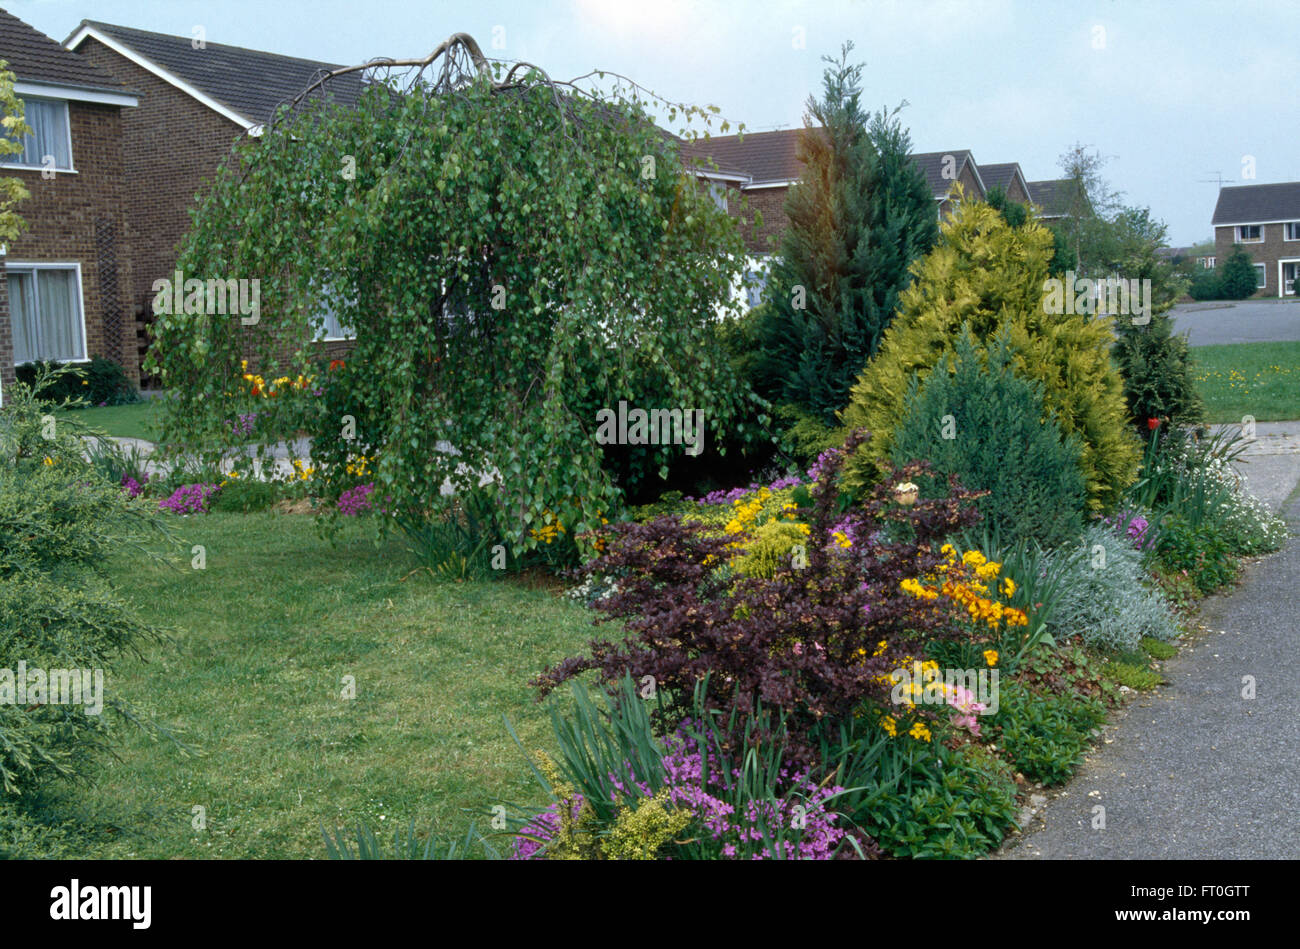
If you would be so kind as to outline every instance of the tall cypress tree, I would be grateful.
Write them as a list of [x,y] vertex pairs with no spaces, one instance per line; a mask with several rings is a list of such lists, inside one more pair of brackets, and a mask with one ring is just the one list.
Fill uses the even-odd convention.
[[852,43],[845,43],[838,61],[826,58],[822,99],[809,98],[798,153],[805,171],[788,195],[785,210],[789,220],[780,258],[772,270],[767,306],[756,328],[761,355],[755,360],[755,385],[759,393],[776,402],[793,406],[829,425],[849,400],[849,391],[893,317],[901,290],[910,283],[909,264],[929,251],[938,237],[935,205],[927,183],[910,158],[910,139],[897,118],[898,109],[869,116],[860,106],[862,64],[848,65]]

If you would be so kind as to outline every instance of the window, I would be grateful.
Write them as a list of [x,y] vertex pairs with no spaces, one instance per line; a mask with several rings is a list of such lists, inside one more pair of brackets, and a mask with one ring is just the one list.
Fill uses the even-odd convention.
[[746,305],[751,309],[760,305],[764,299],[766,286],[769,278],[769,262],[767,254],[762,256],[749,258],[743,280]]
[[1256,279],[1257,281],[1256,285],[1257,289],[1263,289],[1266,285],[1266,265],[1262,263],[1254,264],[1257,275]]
[[1300,221],[1295,222],[1287,222],[1284,226],[1284,239],[1288,241],[1300,241]]
[[724,182],[709,182],[709,193],[716,206],[725,213],[728,209],[728,189]]
[[1202,258],[1202,266],[1206,269],[1214,269],[1216,265],[1216,258],[1213,256],[1209,256]]
[[324,319],[324,327],[317,332],[316,342],[355,339],[355,329],[351,327],[345,327],[341,325],[339,317],[330,301],[322,300],[321,309],[318,315]]
[[8,157],[7,162],[18,166],[39,168],[45,166],[47,157],[52,158],[52,167],[57,170],[72,171],[71,143],[67,101],[24,98],[25,120],[32,130],[32,134],[23,137],[23,152]]
[[14,361],[16,365],[39,360],[82,361],[86,360],[85,330],[81,297],[80,274],[76,265],[32,265],[10,264],[8,268],[8,286],[13,335]]
[[1239,225],[1236,230],[1236,243],[1254,242],[1258,242],[1262,241],[1262,225]]

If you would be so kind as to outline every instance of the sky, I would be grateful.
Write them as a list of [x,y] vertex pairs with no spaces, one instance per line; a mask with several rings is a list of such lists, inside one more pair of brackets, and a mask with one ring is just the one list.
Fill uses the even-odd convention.
[[901,115],[917,151],[971,150],[977,163],[1018,161],[1028,180],[1060,177],[1059,156],[1078,142],[1107,157],[1103,176],[1128,205],[1147,207],[1168,225],[1170,245],[1188,245],[1208,237],[1219,185],[1300,181],[1300,126],[1296,92],[1300,76],[1300,0],[814,0],[471,0],[0,0],[4,8],[62,43],[83,18],[190,37],[201,26],[208,41],[351,65],[376,57],[423,57],[453,32],[469,32],[491,57],[537,64],[555,79],[569,79],[599,68],[622,74],[671,101],[717,106],[722,117],[751,131],[799,127],[808,95],[821,90],[822,56],[837,56],[844,41],[855,43],[851,60],[864,63],[863,102],[872,109],[908,103]]

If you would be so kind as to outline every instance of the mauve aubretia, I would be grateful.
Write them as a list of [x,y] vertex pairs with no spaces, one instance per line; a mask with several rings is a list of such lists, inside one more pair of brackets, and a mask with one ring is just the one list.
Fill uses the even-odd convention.
[[134,478],[127,474],[123,474],[121,481],[121,486],[128,492],[129,496],[133,499],[139,496],[144,490],[143,486]]
[[225,420],[225,424],[230,428],[232,435],[238,437],[246,437],[252,434],[258,413],[240,414],[235,420],[229,419]]
[[180,514],[206,513],[208,503],[213,495],[220,489],[220,485],[195,483],[180,487],[169,497],[158,502],[160,509],[167,510]]
[[337,504],[340,514],[347,516],[356,516],[372,510],[373,506],[370,499],[375,487],[373,483],[367,483],[356,486],[341,493]]
[[[785,793],[774,800],[744,800],[739,811],[732,801],[738,774],[725,772],[714,749],[709,750],[706,761],[687,722],[667,742],[663,761],[669,804],[693,812],[699,833],[708,835],[724,858],[770,859],[774,855],[768,848],[775,845],[786,859],[822,860],[836,858],[849,831],[835,825],[841,816],[828,808],[828,802],[845,790],[838,786],[818,786],[805,770],[792,775],[788,766],[780,771]],[[511,859],[530,859],[560,830],[559,802],[529,821],[513,844]],[[611,800],[654,796],[651,787],[633,774],[630,764],[625,763],[626,776],[608,775],[612,785]],[[579,794],[568,802],[575,820],[584,802]],[[764,835],[774,843],[764,845]]]
[[804,479],[798,475],[787,475],[777,479],[770,484],[765,486],[757,482],[752,483],[746,486],[729,489],[718,489],[698,498],[687,497],[683,500],[709,505],[730,505],[750,494],[758,491],[765,487],[770,491],[774,492],[785,488],[794,487],[804,483]]
[[1117,533],[1127,537],[1138,550],[1145,550],[1154,542],[1154,538],[1148,531],[1150,525],[1148,520],[1140,513],[1126,511],[1104,519],[1102,522]]

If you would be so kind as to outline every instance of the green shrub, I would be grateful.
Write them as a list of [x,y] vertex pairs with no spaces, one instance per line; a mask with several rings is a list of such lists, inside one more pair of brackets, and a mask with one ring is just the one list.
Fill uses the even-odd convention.
[[955,752],[936,742],[932,746],[911,742],[895,746],[894,754],[908,756],[900,764],[884,766],[882,782],[862,798],[862,806],[852,815],[862,829],[873,836],[884,850],[896,857],[929,858],[974,858],[997,848],[1014,822],[1016,785],[1008,768],[977,745],[967,745]]
[[886,332],[879,350],[861,374],[841,419],[849,429],[865,428],[874,436],[849,469],[849,486],[857,490],[879,477],[882,462],[889,457],[912,375],[926,376],[954,346],[962,326],[968,324],[982,347],[1007,327],[1017,375],[1042,383],[1044,403],[1067,435],[1078,433],[1089,509],[1102,510],[1115,503],[1136,474],[1140,448],[1127,423],[1122,380],[1111,361],[1111,320],[1080,314],[1050,313],[1044,288],[1052,249],[1052,235],[1034,219],[1021,228],[1011,228],[997,211],[985,204],[964,201],[944,224],[941,244],[912,267],[917,280],[903,292],[898,316]]
[[1124,396],[1134,423],[1142,436],[1148,433],[1148,419],[1162,419],[1166,425],[1192,425],[1202,422],[1204,407],[1193,378],[1186,336],[1173,334],[1173,322],[1167,313],[1152,314],[1147,325],[1134,325],[1131,320],[1119,321],[1113,354],[1124,383]]
[[1142,555],[1129,541],[1103,525],[1093,524],[1085,531],[1080,545],[1055,550],[1049,558],[1066,571],[1054,617],[1057,640],[1076,633],[1088,644],[1097,648],[1116,650],[1134,649],[1145,635],[1165,642],[1178,637],[1178,626],[1166,602],[1159,592],[1149,587],[1142,565]]
[[1225,299],[1236,300],[1246,299],[1257,292],[1257,274],[1253,257],[1243,249],[1237,248],[1228,257],[1222,267],[1220,282],[1221,293]]
[[1097,699],[1070,694],[1039,694],[1012,681],[1001,688],[998,713],[986,720],[999,747],[1008,755],[1015,769],[1030,779],[1046,785],[1059,784],[1068,779],[1079,765],[1090,740],[1090,733],[1105,721],[1105,709]]
[[1074,540],[1080,534],[1085,503],[1083,476],[1080,467],[1081,446],[1077,434],[1064,438],[1054,418],[1043,409],[1042,384],[1021,379],[1012,372],[1012,354],[1003,331],[983,359],[966,326],[954,352],[944,356],[922,385],[914,373],[904,404],[903,415],[893,436],[892,458],[899,466],[915,460],[930,460],[934,473],[922,479],[922,496],[932,497],[943,493],[952,474],[968,489],[991,492],[977,503],[991,529],[1010,542],[1025,538],[1051,546]]
[[1219,272],[1215,269],[1197,268],[1197,272],[1193,274],[1188,292],[1193,299],[1198,301],[1217,300],[1225,298],[1222,282]]
[[794,548],[808,545],[808,536],[798,525],[789,521],[771,520],[755,529],[752,542],[747,545],[744,553],[734,564],[736,571],[744,575],[771,579],[779,570],[787,568],[791,565]]
[[122,405],[140,401],[140,396],[121,365],[101,357],[95,357],[87,364],[75,363],[61,364],[50,362],[25,364],[15,368],[17,380],[31,386],[45,374],[60,368],[68,371],[54,375],[46,376],[47,380],[36,392],[37,397],[59,403],[66,399],[83,399],[91,405]]
[[275,482],[248,477],[227,478],[220,490],[213,495],[209,505],[209,510],[216,512],[251,513],[269,510],[282,496],[282,487]]
[[[104,710],[124,711],[132,721],[148,724],[102,688],[107,668],[123,654],[136,653],[143,642],[162,637],[163,631],[142,622],[102,572],[103,562],[129,544],[138,544],[162,526],[148,506],[130,501],[119,485],[106,481],[83,457],[80,424],[51,414],[54,404],[36,399],[28,386],[20,383],[6,390],[6,406],[0,410],[0,669],[14,673],[9,700],[0,703],[0,798],[27,796],[53,778],[85,778],[95,753],[112,749],[112,733]],[[86,670],[90,675],[93,695],[46,696],[44,701],[15,702],[19,665],[52,677],[62,670]],[[42,374],[36,381],[45,390],[51,377]]]
[[1182,515],[1171,513],[1162,521],[1155,547],[1156,556],[1163,565],[1171,570],[1184,572],[1200,594],[1207,595],[1234,582],[1239,571],[1229,538],[1212,523],[1195,524]]

